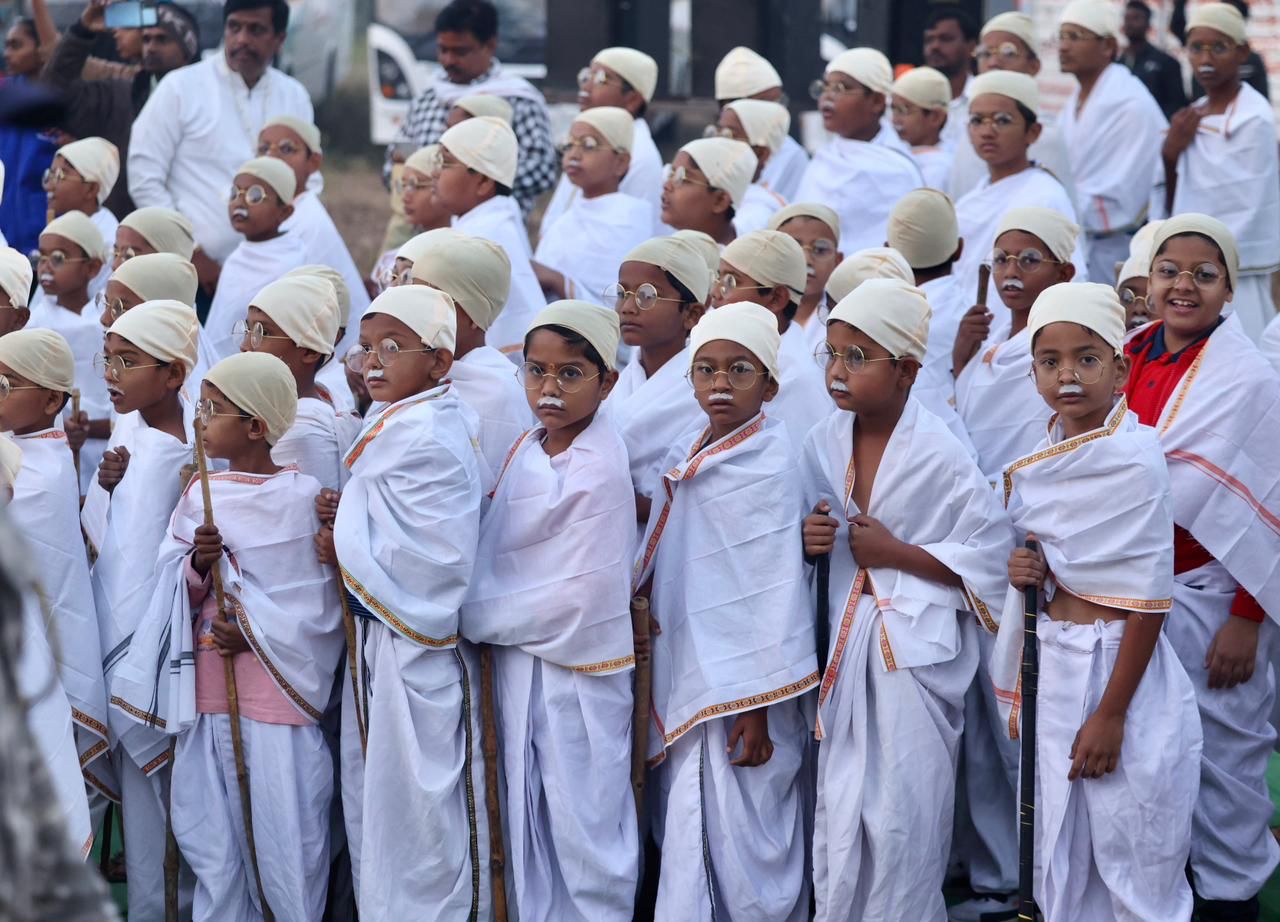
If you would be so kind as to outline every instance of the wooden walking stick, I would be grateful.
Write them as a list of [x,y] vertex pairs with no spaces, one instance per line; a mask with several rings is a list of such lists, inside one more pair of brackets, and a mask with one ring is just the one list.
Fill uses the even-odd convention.
[[[1022,922],[1034,922],[1037,916],[1033,890],[1034,880],[1035,829],[1036,715],[1038,675],[1038,645],[1037,624],[1039,605],[1037,588],[1033,585],[1025,589],[1024,612],[1024,637],[1021,670],[1021,715],[1020,846],[1018,920]],[[1025,546],[1034,553],[1038,551],[1037,542],[1028,539]]]
[[[71,406],[73,419],[78,417],[80,410],[80,390],[74,387],[71,392]],[[78,483],[81,471],[80,449],[76,447],[73,451],[73,461]]]
[[[273,922],[274,916],[266,900],[256,853],[248,773],[244,757],[233,657],[223,657],[224,663],[231,735],[246,838],[264,920]],[[210,526],[214,525],[207,461],[202,442],[203,426],[197,417],[195,423],[194,440],[204,508],[204,523]],[[219,564],[215,564],[210,570],[219,616],[226,622],[230,622],[226,610],[226,600]]]
[[481,678],[481,741],[485,768],[486,804],[489,827],[491,890],[495,922],[507,922],[508,918],[505,885],[505,853],[500,801],[496,712],[494,703],[492,649],[487,643],[479,646]]
[[[633,740],[631,767],[631,782],[638,822],[642,818],[647,772],[647,751],[652,681],[652,660],[651,651],[641,652],[637,649],[635,657],[633,724],[632,728]],[[633,632],[634,636],[649,637],[651,629],[650,607],[649,600],[642,595],[632,597],[630,605]]]
[[979,278],[976,304],[985,307],[987,303],[988,292],[991,269],[990,265],[983,263],[979,265]]
[[367,716],[361,705],[361,691],[358,666],[357,636],[354,617],[347,600],[345,583],[339,573],[337,580],[348,654],[348,663],[352,681],[353,705],[363,755],[367,755]]

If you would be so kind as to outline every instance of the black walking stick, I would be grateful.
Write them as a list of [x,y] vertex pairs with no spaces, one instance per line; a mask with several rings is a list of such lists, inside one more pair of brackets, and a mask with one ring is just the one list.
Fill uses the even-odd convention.
[[[1021,670],[1021,716],[1020,847],[1018,921],[1033,922],[1037,918],[1033,892],[1035,845],[1036,704],[1038,676],[1038,648],[1037,625],[1039,603],[1037,586],[1032,585],[1025,588],[1024,615],[1024,640]],[[1038,552],[1037,542],[1028,539],[1025,547],[1034,553]]]

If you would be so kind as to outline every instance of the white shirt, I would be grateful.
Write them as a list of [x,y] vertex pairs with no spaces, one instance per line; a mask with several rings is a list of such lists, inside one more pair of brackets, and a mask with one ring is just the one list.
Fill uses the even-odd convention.
[[300,82],[270,67],[251,90],[227,64],[222,53],[169,73],[159,82],[134,123],[128,155],[129,191],[137,207],[160,206],[176,210],[190,218],[198,245],[214,260],[224,262],[241,239],[231,226],[227,211],[227,194],[239,166],[256,156],[258,135],[269,118],[290,114],[310,123],[313,119],[312,102]]

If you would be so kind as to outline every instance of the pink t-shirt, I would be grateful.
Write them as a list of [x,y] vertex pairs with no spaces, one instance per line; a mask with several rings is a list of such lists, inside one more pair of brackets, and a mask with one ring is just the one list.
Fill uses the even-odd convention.
[[[196,681],[196,704],[198,713],[224,714],[229,712],[226,687],[225,660],[218,652],[212,631],[212,623],[219,615],[210,575],[201,576],[192,568],[192,557],[188,556],[185,566],[185,573],[191,605],[198,608],[194,626]],[[233,663],[240,715],[264,723],[279,725],[304,726],[312,723],[297,710],[274,682],[253,651],[236,654]]]

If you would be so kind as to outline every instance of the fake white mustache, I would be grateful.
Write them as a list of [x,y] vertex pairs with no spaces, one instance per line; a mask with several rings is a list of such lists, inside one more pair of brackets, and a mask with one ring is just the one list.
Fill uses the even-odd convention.
[[1002,283],[1001,290],[1006,291],[1020,291],[1024,290],[1024,284],[1022,280],[1015,278],[1011,278]]
[[118,385],[107,385],[107,390],[110,396],[121,396],[125,393]]
[[552,396],[544,396],[539,398],[537,404],[537,408],[542,409],[547,408],[564,410],[566,408],[566,404],[564,400],[560,398]]
[[1058,390],[1058,397],[1075,396],[1083,396],[1085,392],[1081,385],[1073,382],[1061,385]]
[[1197,74],[1204,75],[1211,75],[1216,73],[1216,68],[1212,65],[1203,65],[1197,69]]
[[53,274],[47,273],[42,273],[39,277],[39,282],[42,284],[51,284],[54,280]]
[[733,403],[734,399],[733,395],[729,393],[719,392],[710,394],[708,398],[708,403]]
[[383,380],[385,377],[385,372],[381,369],[373,369],[365,372],[365,378],[366,382],[378,380]]
[[248,209],[240,207],[233,210],[232,215],[232,219],[238,218],[247,219],[249,215]]
[[833,381],[829,389],[831,392],[846,393],[850,392],[847,385],[840,381]]

